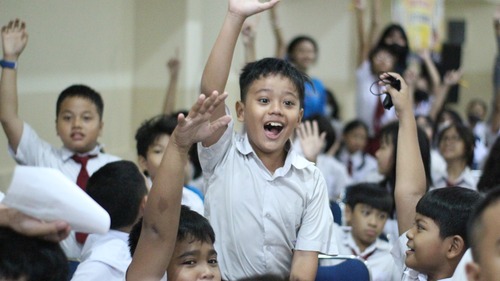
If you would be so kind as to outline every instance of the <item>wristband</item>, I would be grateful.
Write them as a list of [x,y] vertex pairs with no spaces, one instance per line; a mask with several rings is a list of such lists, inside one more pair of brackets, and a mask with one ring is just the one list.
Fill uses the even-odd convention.
[[13,69],[17,69],[17,62],[15,61],[0,60],[0,67],[5,68]]

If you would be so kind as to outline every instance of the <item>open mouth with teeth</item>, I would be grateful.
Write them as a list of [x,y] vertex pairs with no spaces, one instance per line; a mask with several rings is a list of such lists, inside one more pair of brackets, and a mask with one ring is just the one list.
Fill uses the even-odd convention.
[[279,135],[280,133],[283,129],[283,124],[278,122],[269,122],[264,125],[265,132],[266,130],[266,135],[270,136],[271,137]]

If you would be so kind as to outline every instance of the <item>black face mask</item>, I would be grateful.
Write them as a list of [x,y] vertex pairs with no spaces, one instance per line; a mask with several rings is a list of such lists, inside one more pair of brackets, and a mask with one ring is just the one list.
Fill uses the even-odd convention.
[[429,99],[429,94],[425,91],[417,89],[416,89],[414,93],[414,99],[415,103],[418,103],[424,101],[428,101]]
[[391,50],[398,58],[406,55],[407,52],[407,48],[398,44],[391,44],[387,46],[391,49]]
[[471,124],[475,124],[481,121],[481,119],[477,116],[473,114],[470,114],[466,117],[468,118],[468,122]]

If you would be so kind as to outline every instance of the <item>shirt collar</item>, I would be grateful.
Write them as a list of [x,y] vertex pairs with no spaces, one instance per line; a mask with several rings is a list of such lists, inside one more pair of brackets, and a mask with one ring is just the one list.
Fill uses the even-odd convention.
[[344,237],[343,242],[345,245],[355,251],[358,255],[362,256],[372,252],[376,250],[389,251],[391,250],[391,245],[388,243],[384,243],[384,241],[378,238],[370,246],[366,248],[364,252],[360,253],[360,251],[352,236],[352,227],[344,226],[343,225],[342,229]]
[[[63,146],[61,149],[61,156],[63,161],[65,162],[71,159],[72,156],[75,155],[75,152]],[[97,144],[93,149],[86,153],[81,154],[77,154],[82,156],[87,155],[98,155],[103,147],[101,144]]]

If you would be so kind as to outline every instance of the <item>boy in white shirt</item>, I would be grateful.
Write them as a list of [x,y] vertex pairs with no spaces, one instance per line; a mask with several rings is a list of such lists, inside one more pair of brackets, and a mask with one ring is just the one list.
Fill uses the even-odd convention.
[[[247,64],[240,75],[240,100],[236,105],[236,113],[239,121],[244,123],[246,133],[241,136],[234,135],[232,122],[198,145],[205,184],[205,213],[218,237],[215,246],[220,255],[223,279],[232,280],[267,274],[274,274],[282,278],[290,276],[290,280],[314,280],[318,262],[318,252],[336,254],[336,243],[332,240],[333,217],[330,209],[325,181],[319,169],[295,152],[289,138],[302,120],[303,110],[304,84],[308,79],[287,62],[279,59],[269,58]],[[262,2],[258,0],[229,0],[229,8],[219,35],[206,64],[201,83],[202,94],[211,94],[224,91],[228,77],[236,42],[245,19],[256,13],[269,9],[279,1]],[[226,105],[221,105],[214,109],[212,121],[228,114]]]

